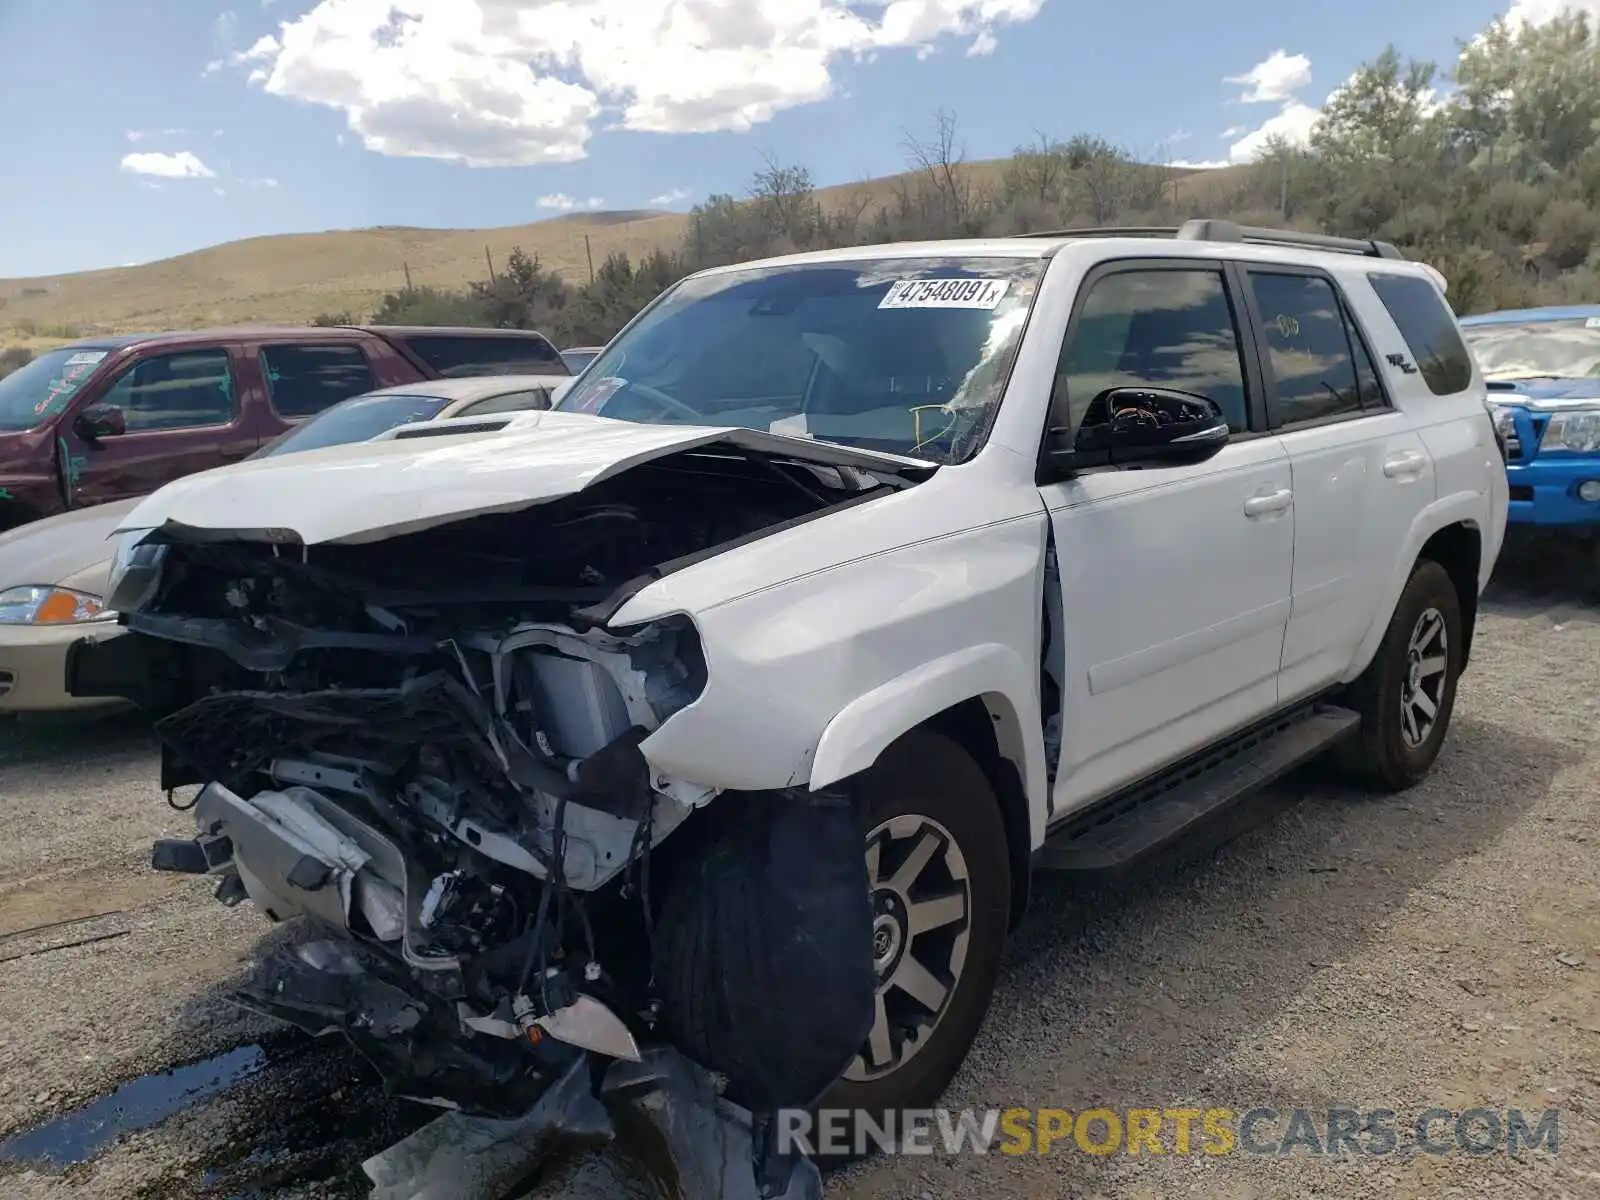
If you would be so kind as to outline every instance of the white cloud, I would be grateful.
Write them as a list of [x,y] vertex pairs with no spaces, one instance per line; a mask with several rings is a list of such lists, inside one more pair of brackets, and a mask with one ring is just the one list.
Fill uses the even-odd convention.
[[1228,153],[1229,162],[1237,164],[1252,162],[1265,148],[1270,140],[1281,139],[1299,147],[1308,144],[1312,129],[1320,118],[1320,111],[1298,99],[1295,94],[1308,86],[1312,79],[1311,60],[1303,54],[1290,54],[1279,48],[1242,75],[1226,77],[1222,82],[1245,86],[1246,90],[1238,99],[1242,103],[1277,103],[1278,111],[1255,129],[1240,125],[1231,126],[1219,136],[1224,140],[1232,139]]
[[1593,21],[1600,20],[1600,0],[1514,0],[1504,18],[1513,28],[1522,25],[1541,25],[1567,12],[1586,13]]
[[1289,55],[1283,49],[1277,49],[1242,75],[1225,77],[1223,82],[1246,86],[1246,91],[1238,99],[1244,103],[1283,103],[1311,82],[1311,61],[1307,56],[1300,54]]
[[999,28],[1036,18],[1046,0],[588,0],[322,0],[231,61],[253,67],[250,78],[271,94],[338,109],[369,149],[386,155],[437,158],[486,167],[568,162],[585,157],[587,140],[601,122],[644,133],[746,131],[785,110],[833,96],[835,67],[843,60],[867,61],[879,50],[931,51],[944,38],[962,38],[973,53],[984,53]]
[[1296,100],[1288,100],[1278,112],[1259,127],[1233,142],[1229,149],[1229,160],[1235,164],[1251,162],[1264,150],[1271,139],[1280,138],[1295,146],[1304,146],[1309,143],[1311,132],[1321,115],[1320,109],[1314,108]]
[[126,139],[130,142],[137,142],[143,139],[146,135],[143,131],[135,130],[128,130],[125,134]]
[[539,197],[537,203],[540,208],[560,211],[597,210],[604,207],[605,201],[597,196],[581,200],[562,193],[555,193]]
[[691,190],[683,188],[673,188],[662,194],[647,200],[647,206],[653,208],[670,208],[691,198],[693,194]]
[[152,152],[129,153],[122,158],[120,165],[122,170],[131,174],[161,178],[214,178],[216,174],[189,150],[171,154]]
[[1191,161],[1187,160],[1174,160],[1169,164],[1172,168],[1195,170],[1207,170],[1218,169],[1232,165],[1228,160]]
[[238,19],[236,14],[229,9],[218,14],[214,21],[212,39],[214,51],[216,56],[206,63],[202,70],[202,77],[214,74],[223,69],[233,57],[232,51],[237,37]]
[[968,57],[981,57],[993,54],[998,46],[998,39],[991,30],[985,29],[980,31],[969,46],[966,52]]

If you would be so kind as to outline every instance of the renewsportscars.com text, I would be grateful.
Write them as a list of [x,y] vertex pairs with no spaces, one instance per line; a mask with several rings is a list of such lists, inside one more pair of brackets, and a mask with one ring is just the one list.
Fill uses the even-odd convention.
[[831,1155],[899,1154],[921,1155],[1082,1153],[1092,1155],[1233,1155],[1383,1156],[1392,1154],[1483,1155],[1532,1151],[1553,1155],[1559,1151],[1559,1110],[1551,1108],[1536,1111],[1430,1108],[1407,1114],[1384,1108],[1282,1109],[1262,1106],[1247,1109],[1187,1107],[1071,1110],[1046,1108],[904,1110],[875,1116],[851,1110],[779,1111],[776,1130],[779,1150]]

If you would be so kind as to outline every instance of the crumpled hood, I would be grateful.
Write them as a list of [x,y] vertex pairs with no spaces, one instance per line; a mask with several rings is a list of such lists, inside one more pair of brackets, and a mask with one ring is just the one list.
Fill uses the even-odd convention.
[[932,466],[919,460],[756,431],[703,426],[638,424],[585,414],[547,411],[514,432],[462,433],[360,443],[244,462],[180,479],[152,494],[119,524],[120,531],[168,527],[277,541],[360,543],[379,540],[478,515],[518,510],[580,491],[604,479],[657,458],[711,443],[831,465],[897,470]]
[[135,499],[76,509],[24,525],[0,535],[0,589],[24,585],[52,585],[72,581],[83,572],[98,566],[108,571],[115,547],[110,538],[120,521],[140,502]]

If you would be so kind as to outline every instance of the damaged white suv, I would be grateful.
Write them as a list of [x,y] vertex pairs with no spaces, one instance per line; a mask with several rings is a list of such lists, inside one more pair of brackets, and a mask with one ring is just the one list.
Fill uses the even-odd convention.
[[1029,238],[844,249],[708,271],[671,287],[612,342],[552,410],[509,432],[456,427],[211,471],[167,485],[124,520],[112,604],[132,636],[80,644],[68,668],[73,693],[131,696],[156,716],[166,788],[198,783],[196,840],[158,844],[156,866],[217,876],[219,898],[331,930],[318,951],[264,965],[246,1000],[313,1031],[344,1031],[404,1094],[477,1112],[517,1112],[574,1053],[629,1058],[656,1041],[727,1077],[729,1093],[759,1114],[784,1106],[921,1107],[943,1090],[975,1037],[1033,869],[1109,871],[1196,829],[1205,816],[1324,749],[1385,790],[1415,784],[1438,755],[1506,517],[1506,481],[1483,391],[1434,272],[1383,246],[1200,221],[1172,231],[1076,231]]

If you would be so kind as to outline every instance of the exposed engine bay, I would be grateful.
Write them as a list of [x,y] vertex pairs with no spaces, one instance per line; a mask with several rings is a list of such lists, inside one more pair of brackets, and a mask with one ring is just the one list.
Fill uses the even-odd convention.
[[[277,922],[300,916],[314,936],[257,968],[241,1002],[314,1033],[349,1036],[397,1093],[440,1107],[505,1118],[521,1114],[584,1053],[637,1063],[652,1045],[672,1045],[730,1080],[730,1095],[757,1113],[813,1103],[863,1043],[872,1021],[871,925],[859,814],[847,793],[745,793],[718,803],[715,782],[670,779],[653,772],[640,743],[702,693],[708,667],[692,620],[676,616],[613,632],[605,622],[630,595],[664,575],[743,542],[914,485],[915,477],[797,461],[712,445],[647,462],[559,500],[363,543],[314,545],[170,525],[143,536],[112,598],[131,636],[79,647],[68,675],[75,694],[125,695],[150,711],[163,744],[163,787],[203,786],[192,802],[197,838],[156,844],[156,868],[214,876],[222,903],[252,902]],[[734,942],[713,928],[731,903],[770,925],[771,958],[733,962]],[[702,859],[753,846],[749,865],[706,870]],[[795,990],[796,1011],[782,1011],[783,988]]]

